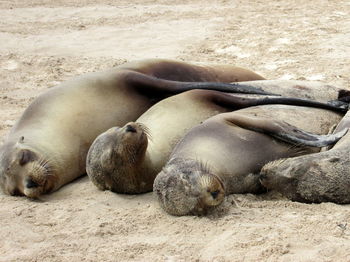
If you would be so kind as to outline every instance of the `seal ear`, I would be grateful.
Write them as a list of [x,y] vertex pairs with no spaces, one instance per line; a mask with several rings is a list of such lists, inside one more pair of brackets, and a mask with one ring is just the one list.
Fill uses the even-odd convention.
[[37,159],[37,157],[35,153],[27,149],[22,149],[19,153],[18,157],[19,163],[22,166],[29,162],[31,162]]

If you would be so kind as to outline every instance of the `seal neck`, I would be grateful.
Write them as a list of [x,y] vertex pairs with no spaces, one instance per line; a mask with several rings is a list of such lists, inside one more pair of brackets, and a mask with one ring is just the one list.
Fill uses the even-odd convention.
[[157,174],[161,171],[162,167],[163,166],[159,163],[159,159],[154,157],[154,152],[150,152],[149,147],[148,147],[145,153],[143,161],[141,162],[137,171],[139,175],[147,179],[147,181],[151,181],[151,187],[153,187],[153,182]]

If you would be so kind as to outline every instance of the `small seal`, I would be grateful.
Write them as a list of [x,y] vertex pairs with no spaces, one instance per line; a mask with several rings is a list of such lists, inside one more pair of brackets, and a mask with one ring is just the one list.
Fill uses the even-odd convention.
[[[267,189],[277,191],[293,201],[309,203],[334,202],[340,204],[350,204],[350,178],[349,174],[350,162],[349,148],[350,144],[350,134],[346,134],[342,139],[335,144],[333,148],[328,151],[293,158],[281,159],[266,164],[262,169],[260,175],[261,182]],[[334,133],[342,132],[350,127],[350,113],[349,111],[340,122]]]
[[116,125],[123,125],[130,121],[134,121],[151,106],[160,100],[175,94],[194,89],[215,89],[228,92],[248,92],[264,94],[261,90],[246,86],[237,87],[226,83],[237,81],[259,80],[264,79],[252,71],[232,66],[217,65],[209,66],[192,65],[187,63],[165,60],[155,59],[125,64],[107,71],[87,74],[62,83],[58,86],[49,89],[32,102],[11,130],[4,144],[0,149],[0,186],[6,194],[15,195],[23,195],[33,198],[38,197],[42,194],[54,191],[85,173],[86,155],[91,144],[99,134]]
[[150,192],[153,188],[153,181],[169,158],[171,152],[176,144],[185,134],[191,128],[210,117],[222,113],[258,105],[271,104],[284,104],[324,108],[344,112],[344,109],[323,103],[308,100],[280,97],[249,97],[245,95],[236,95],[210,90],[191,90],[163,100],[153,106],[134,122],[129,122],[123,128],[115,127],[100,135],[96,138],[89,150],[87,157],[86,171],[92,182],[101,190],[110,190],[117,193],[127,193],[132,194]]
[[[168,213],[174,215],[204,214],[210,209],[219,205],[227,194],[240,193],[259,193],[265,190],[260,183],[258,174],[264,164],[282,157],[288,157],[315,152],[319,149],[297,145],[309,141],[316,141],[323,140],[298,129],[298,127],[313,133],[328,133],[328,129],[340,120],[340,116],[335,113],[325,110],[301,107],[281,105],[266,105],[243,109],[229,113],[220,114],[210,118],[201,124],[191,129],[180,141],[174,149],[167,164],[157,176],[154,182],[154,190],[161,206]],[[291,145],[276,139],[270,136],[296,138],[296,145]],[[280,121],[286,118],[291,125]],[[332,143],[339,139],[339,135],[335,140],[331,139]]]

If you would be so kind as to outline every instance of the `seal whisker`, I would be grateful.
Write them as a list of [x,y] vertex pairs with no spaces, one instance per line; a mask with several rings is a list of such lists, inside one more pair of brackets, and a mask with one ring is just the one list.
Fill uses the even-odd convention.
[[138,123],[138,124],[141,129],[146,135],[149,140],[152,141],[152,136],[150,130],[146,125],[142,123]]

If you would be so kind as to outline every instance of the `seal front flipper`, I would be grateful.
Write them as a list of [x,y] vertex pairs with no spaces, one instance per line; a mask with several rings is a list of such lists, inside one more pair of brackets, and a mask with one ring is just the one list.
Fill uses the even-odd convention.
[[273,120],[262,118],[258,118],[236,115],[232,115],[228,118],[226,118],[227,121],[242,128],[258,132],[267,134],[285,142],[292,144],[308,146],[317,147],[322,147],[330,145],[335,143],[343,137],[347,133],[348,129],[345,129],[339,132],[334,134],[324,135],[319,135],[308,132],[291,125],[285,122]]
[[[260,175],[260,181],[267,189],[279,192],[293,201],[310,203],[333,202],[339,204],[350,204],[350,177],[348,174],[350,159],[349,151],[350,139],[349,133],[344,137],[330,150],[322,152],[299,157],[285,158],[267,163],[261,170]],[[350,113],[348,113],[338,125],[336,132],[350,127]]]
[[[324,135],[319,135],[313,134],[297,128],[290,126],[292,128],[291,132],[282,132],[274,134],[272,133],[271,135],[281,140],[289,143],[293,143],[298,145],[302,145],[316,147],[323,147],[331,145],[336,143],[337,142],[347,133],[348,129],[343,130],[340,132],[334,134]],[[286,122],[282,124],[286,124],[289,126]]]
[[127,83],[133,86],[140,92],[146,94],[154,94],[157,96],[178,94],[179,93],[195,89],[213,90],[230,93],[256,94],[263,95],[279,95],[277,94],[271,93],[264,91],[260,88],[255,87],[247,85],[242,85],[238,86],[233,84],[228,83],[212,82],[186,82],[167,80],[158,78],[140,73],[136,72],[129,72],[126,79]]

